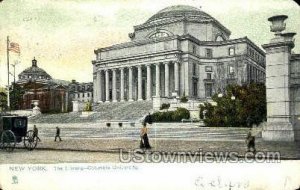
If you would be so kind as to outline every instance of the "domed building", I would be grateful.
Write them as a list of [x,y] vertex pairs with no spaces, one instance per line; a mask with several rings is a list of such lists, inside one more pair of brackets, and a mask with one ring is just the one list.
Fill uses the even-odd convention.
[[71,109],[71,101],[76,100],[86,102],[91,101],[92,97],[92,83],[79,83],[73,80],[72,82],[62,80],[54,79],[44,70],[37,65],[37,60],[34,58],[32,61],[32,67],[27,68],[18,75],[20,79],[16,82],[23,90],[24,88],[24,93],[20,105],[22,106],[18,109],[31,109],[33,106],[33,102],[39,101],[39,106],[42,112],[65,112]]
[[27,68],[18,75],[19,79],[17,83],[20,85],[22,85],[26,84],[31,81],[35,81],[36,83],[43,84],[49,84],[47,83],[51,82],[52,78],[47,72],[37,66],[37,60],[34,58],[32,61],[32,66],[28,68]]
[[156,99],[166,101],[171,100],[173,96],[180,97],[185,96],[189,99],[200,100],[206,100],[216,93],[223,93],[227,84],[241,84],[253,82],[265,82],[265,53],[250,40],[246,37],[235,39],[230,39],[231,31],[210,15],[195,7],[184,5],[177,5],[168,7],[158,12],[147,20],[145,23],[133,27],[134,31],[129,34],[130,41],[125,43],[118,44],[107,47],[102,47],[95,50],[96,59],[92,61],[93,67],[94,97],[94,102],[109,102],[145,100],[151,100]]

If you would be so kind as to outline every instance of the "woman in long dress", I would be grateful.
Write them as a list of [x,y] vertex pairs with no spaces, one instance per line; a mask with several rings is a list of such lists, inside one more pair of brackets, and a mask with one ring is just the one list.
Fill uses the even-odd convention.
[[141,129],[140,135],[141,137],[140,148],[151,149],[151,147],[149,143],[148,134],[147,136],[148,132],[148,129],[146,124],[144,121],[143,126]]

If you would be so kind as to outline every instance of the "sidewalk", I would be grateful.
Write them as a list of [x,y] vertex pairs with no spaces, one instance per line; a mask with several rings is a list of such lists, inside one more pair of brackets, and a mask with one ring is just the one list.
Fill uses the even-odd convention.
[[[135,149],[139,148],[139,140],[121,139],[106,139],[68,138],[63,139],[60,143],[59,141],[55,142],[53,138],[43,138],[42,142],[38,142],[37,149],[48,150],[82,151],[99,152],[107,152],[118,153],[122,149],[125,151],[132,151]],[[179,140],[149,139],[152,147],[151,151],[166,152],[173,152],[188,151],[192,152],[199,151],[201,148],[203,153],[208,151],[213,152],[234,152],[238,152],[239,157],[243,158],[243,157],[246,152],[246,146],[245,142],[235,141],[191,141]],[[300,143],[290,142],[265,142],[258,138],[256,145],[257,152],[280,152],[281,156],[281,159],[300,159]],[[24,147],[21,143],[18,147]]]

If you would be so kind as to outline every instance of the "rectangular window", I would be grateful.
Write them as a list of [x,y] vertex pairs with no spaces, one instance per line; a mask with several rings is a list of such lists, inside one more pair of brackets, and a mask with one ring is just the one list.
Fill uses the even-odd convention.
[[212,74],[210,73],[206,73],[207,76],[206,79],[211,80],[212,78]]
[[197,67],[195,63],[193,63],[193,75],[196,76],[196,71]]
[[197,54],[197,49],[195,44],[194,46],[193,44],[192,49],[193,54]]
[[205,66],[205,72],[212,72],[212,66]]
[[205,93],[206,97],[211,97],[212,95],[212,84],[208,83],[206,84],[205,85]]
[[206,48],[206,57],[208,58],[212,58],[213,57],[212,53],[212,49]]
[[230,56],[235,55],[235,48],[234,47],[230,47],[228,52]]

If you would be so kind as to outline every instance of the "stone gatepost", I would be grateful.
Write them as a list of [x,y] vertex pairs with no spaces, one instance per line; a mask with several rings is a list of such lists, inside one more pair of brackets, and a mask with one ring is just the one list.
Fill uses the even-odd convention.
[[73,110],[71,111],[75,112],[79,112],[79,102],[77,101],[72,101],[73,105],[72,108],[73,106]]
[[284,22],[288,17],[284,15],[279,15],[268,18],[268,20],[272,23],[271,27],[271,31],[275,32],[275,36],[269,43],[262,46],[266,51],[266,85],[267,107],[267,125],[263,128],[262,135],[263,139],[267,141],[295,141],[294,123],[292,113],[292,104],[290,84],[290,64],[291,50],[294,46],[294,42],[293,37],[296,33],[282,33],[286,26]]

